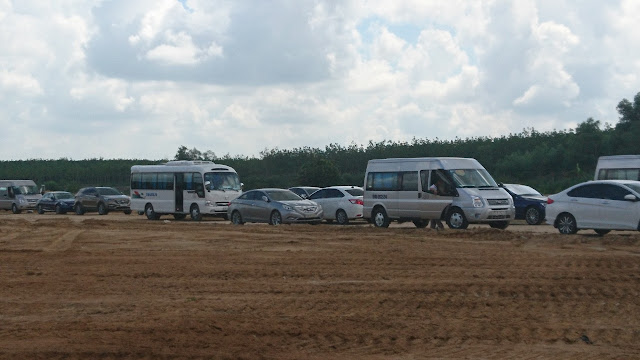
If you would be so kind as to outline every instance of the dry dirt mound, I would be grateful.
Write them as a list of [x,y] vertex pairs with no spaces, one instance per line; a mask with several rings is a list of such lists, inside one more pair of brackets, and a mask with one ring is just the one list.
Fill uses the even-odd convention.
[[552,233],[475,228],[464,231],[439,231],[406,227],[379,229],[366,225],[344,226],[278,226],[257,225],[233,226],[223,221],[148,221],[139,216],[67,217],[28,218],[17,217],[0,218],[0,287],[4,290],[0,302],[0,358],[176,358],[361,359],[404,358],[636,358],[640,356],[640,288],[639,235],[625,234],[563,236]]

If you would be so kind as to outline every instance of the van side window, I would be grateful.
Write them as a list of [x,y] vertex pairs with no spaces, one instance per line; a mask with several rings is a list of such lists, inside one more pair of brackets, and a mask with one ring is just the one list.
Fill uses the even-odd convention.
[[418,191],[418,173],[416,172],[402,172],[402,179],[401,190],[404,191]]
[[428,190],[434,186],[437,190],[437,195],[444,196],[455,196],[455,193],[453,184],[446,172],[441,169],[431,171]]
[[370,172],[367,176],[366,190],[379,191],[394,191],[398,190],[399,186],[399,182],[400,174],[397,172]]

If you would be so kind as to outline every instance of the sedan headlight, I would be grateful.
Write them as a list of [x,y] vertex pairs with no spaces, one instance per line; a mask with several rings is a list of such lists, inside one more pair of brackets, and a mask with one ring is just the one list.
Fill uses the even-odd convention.
[[477,196],[472,196],[472,198],[473,206],[477,208],[483,207],[483,202],[481,198]]
[[289,206],[290,205],[283,204],[283,208],[288,211],[293,211],[293,207]]

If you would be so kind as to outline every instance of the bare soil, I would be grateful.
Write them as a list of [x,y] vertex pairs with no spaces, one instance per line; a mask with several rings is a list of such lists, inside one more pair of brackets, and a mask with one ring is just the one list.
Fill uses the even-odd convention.
[[615,359],[640,358],[640,233],[615,231],[601,238],[589,230],[565,237],[549,226],[512,225],[505,231],[478,225],[464,231],[420,229],[404,224],[380,230],[364,223],[346,226],[328,225],[234,226],[222,220],[176,221],[167,216],[156,222],[137,215],[111,214],[107,215],[0,214],[0,358],[94,358],[345,359],[495,358]]

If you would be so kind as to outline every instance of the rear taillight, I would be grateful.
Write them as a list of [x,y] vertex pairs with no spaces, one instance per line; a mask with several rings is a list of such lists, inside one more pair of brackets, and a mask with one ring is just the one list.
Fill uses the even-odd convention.
[[548,198],[546,202],[547,204],[551,204],[555,201],[553,199],[549,198]]
[[360,205],[364,205],[363,200],[361,199],[349,199],[349,201],[353,204]]

